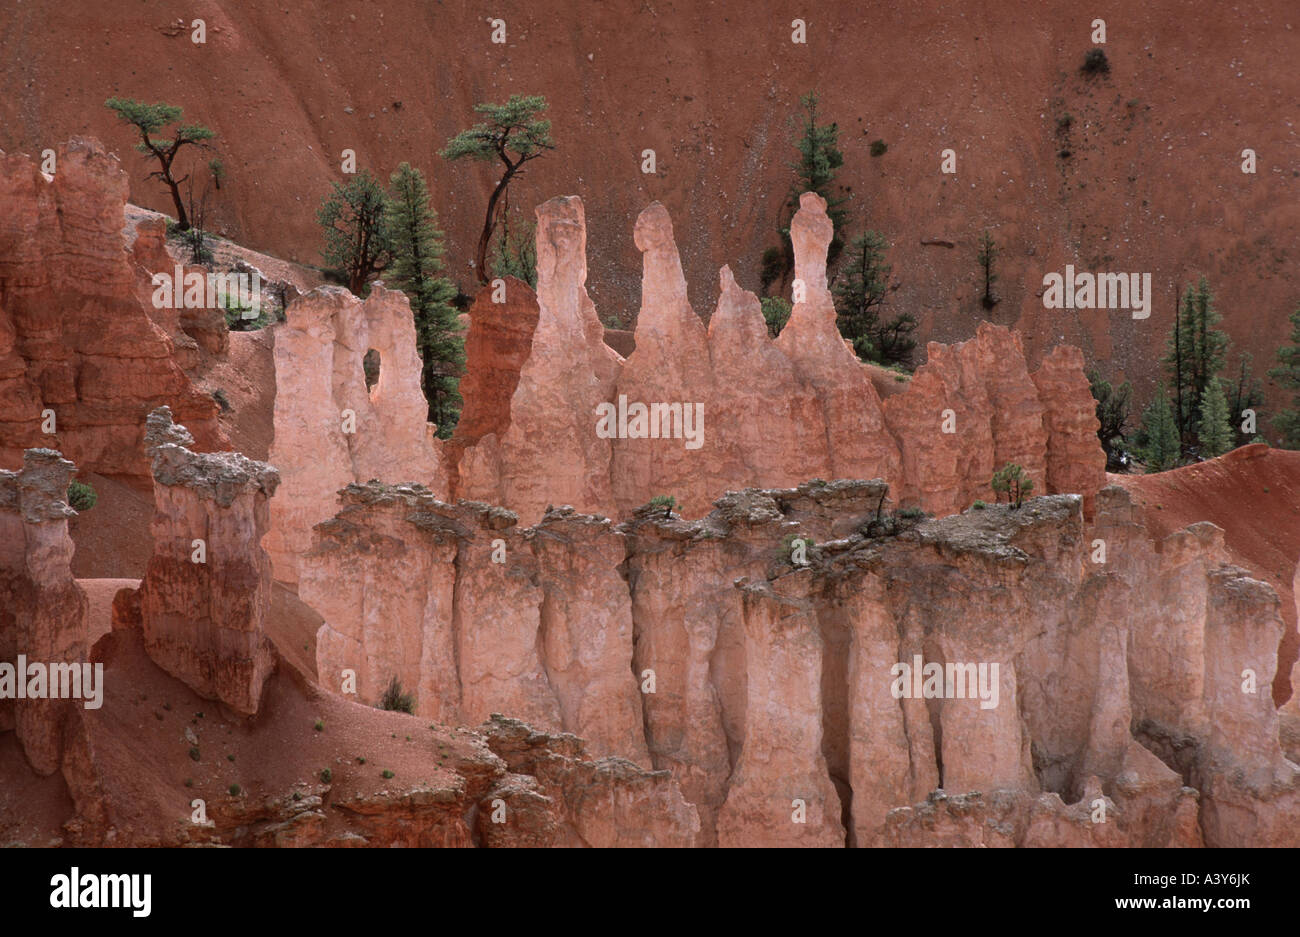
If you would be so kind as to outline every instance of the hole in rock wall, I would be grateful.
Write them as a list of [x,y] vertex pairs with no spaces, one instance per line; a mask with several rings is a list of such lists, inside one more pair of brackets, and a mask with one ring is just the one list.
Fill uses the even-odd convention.
[[366,386],[368,391],[372,391],[379,380],[381,365],[381,358],[378,350],[371,348],[366,353],[362,362]]

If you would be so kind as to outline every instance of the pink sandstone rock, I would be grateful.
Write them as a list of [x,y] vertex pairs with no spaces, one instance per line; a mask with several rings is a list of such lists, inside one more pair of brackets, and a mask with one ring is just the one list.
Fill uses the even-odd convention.
[[[709,483],[716,450],[711,437],[714,395],[707,331],[687,300],[685,281],[667,210],[655,201],[637,219],[634,238],[643,256],[642,303],[636,326],[635,351],[622,367],[611,402],[621,414],[626,399],[628,436],[615,439],[609,472],[617,511],[622,516],[649,500],[646,492],[675,496],[689,515],[704,514],[714,494]],[[638,424],[638,411],[647,425]]]
[[[57,446],[84,471],[148,478],[148,465],[140,446],[145,414],[165,402],[191,427],[201,449],[229,448],[218,426],[216,401],[195,389],[177,362],[174,344],[152,319],[137,290],[136,275],[122,245],[127,179],[117,160],[96,141],[75,138],[56,150],[57,172],[49,178],[25,155],[0,155],[0,203],[7,207],[0,221],[0,464],[18,465],[27,446]],[[54,411],[54,433],[44,434],[45,410]]]
[[[416,351],[413,321],[406,296],[376,284],[366,302],[337,287],[319,287],[290,304],[286,321],[275,332],[276,398],[270,460],[280,472],[284,483],[272,506],[272,529],[268,544],[277,580],[291,584],[297,582],[297,559],[310,547],[312,526],[333,515],[336,492],[348,484],[376,478],[392,483],[412,482],[424,485],[441,498],[446,495],[446,481],[433,426],[426,421],[427,408],[420,387],[421,362]],[[380,354],[380,371],[375,387],[367,389],[361,360],[371,348]]]
[[[488,500],[507,504],[529,523],[539,518],[547,504],[569,504],[584,512],[611,511],[613,503],[610,474],[611,443],[596,436],[596,405],[612,400],[620,357],[602,341],[602,327],[586,291],[585,220],[581,199],[574,197],[552,199],[537,208],[538,324],[512,400],[510,425],[499,439],[487,436],[482,442],[498,450],[494,461],[499,468],[499,496]],[[477,462],[462,460],[461,478],[471,478],[469,490],[481,491],[487,486],[472,481],[485,471]]]
[[1033,380],[1044,407],[1043,421],[1047,434],[1047,491],[1057,493],[1078,493],[1083,495],[1085,516],[1092,517],[1095,492],[1105,485],[1105,453],[1097,444],[1098,421],[1094,401],[1085,373],[1082,353],[1073,346],[1060,345],[1053,348],[1033,374]]
[[840,800],[823,757],[822,672],[826,662],[814,604],[808,600],[813,578],[810,570],[799,570],[773,583],[743,585],[748,697],[744,746],[734,770],[726,800],[717,816],[719,847],[831,847],[845,844]]
[[[84,706],[92,691],[84,683],[87,646],[87,598],[71,574],[73,544],[67,529],[67,519],[76,514],[64,501],[75,466],[51,449],[29,449],[24,455],[23,469],[13,472],[0,470],[0,662],[15,668],[20,655],[46,672],[46,691],[56,694],[55,698],[14,699],[18,680],[30,686],[29,673],[15,672],[0,704],[0,732],[15,729],[24,754],[35,772],[46,776],[58,770],[63,750],[63,723],[69,706]],[[81,688],[83,699],[56,698],[67,679],[69,689]],[[80,671],[76,680],[53,668],[70,663]]]
[[804,299],[795,303],[789,320],[775,343],[793,364],[797,375],[817,389],[830,450],[829,478],[882,478],[896,486],[900,481],[901,463],[896,443],[885,428],[879,397],[867,373],[838,332],[834,306],[826,277],[826,258],[833,231],[824,199],[812,192],[802,194],[799,208],[791,223],[791,238],[794,245],[796,282],[803,285]]
[[145,648],[155,663],[205,697],[219,700],[245,716],[257,713],[263,684],[274,668],[275,654],[264,628],[271,602],[270,559],[260,545],[269,523],[268,503],[280,480],[274,468],[236,453],[196,453],[187,448],[193,439],[183,426],[173,423],[169,410],[162,406],[149,415],[146,443],[154,464],[155,512],[151,528],[155,548],[139,590]]

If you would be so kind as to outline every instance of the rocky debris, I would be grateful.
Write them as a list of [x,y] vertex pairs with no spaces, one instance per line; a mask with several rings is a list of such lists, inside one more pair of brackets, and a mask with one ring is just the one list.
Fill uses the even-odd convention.
[[[30,449],[25,452],[21,471],[0,471],[0,662],[16,669],[19,656],[45,670],[44,692],[51,692],[55,679],[63,687],[63,676],[55,677],[54,665],[71,663],[81,669],[87,653],[87,598],[71,574],[73,547],[66,521],[77,513],[64,501],[75,465],[51,449]],[[59,769],[63,748],[63,722],[69,706],[83,706],[83,701],[64,698],[15,698],[16,685],[9,685],[0,700],[0,732],[14,730],[29,763],[38,774],[49,775]],[[28,673],[16,672],[11,681],[28,684]],[[80,679],[67,685],[89,692]]]
[[[0,155],[0,202],[7,207],[0,220],[0,464],[19,465],[25,447],[56,446],[85,472],[149,477],[141,443],[144,416],[157,405],[167,402],[194,433],[199,448],[209,450],[230,448],[218,425],[216,401],[196,389],[183,371],[169,330],[154,321],[152,306],[143,295],[122,236],[128,179],[116,159],[98,141],[75,138],[56,150],[57,172],[47,177],[27,155]],[[49,427],[46,410],[53,410],[54,424]]]
[[269,525],[268,503],[280,482],[275,468],[237,453],[196,453],[187,448],[192,440],[185,427],[175,424],[167,407],[161,407],[149,414],[145,441],[153,463],[155,512],[151,527],[155,548],[139,590],[140,616],[147,653],[164,670],[188,684],[201,696],[218,699],[245,716],[257,713],[262,686],[275,664],[275,655],[264,628],[271,601],[270,559],[260,545]]
[[[479,729],[491,750],[506,762],[512,783],[489,794],[480,805],[480,826],[490,843],[487,821],[494,798],[508,793],[513,811],[528,835],[508,845],[558,845],[600,847],[694,847],[700,826],[696,809],[684,799],[670,771],[647,771],[617,756],[590,761],[582,740],[570,734],[552,735],[536,732],[524,723],[495,714]],[[542,798],[549,801],[554,819],[538,822]],[[520,774],[536,780],[523,788],[512,780]]]
[[[375,284],[364,303],[341,287],[318,287],[290,304],[286,322],[277,329],[274,352],[277,388],[274,417],[275,432],[268,459],[279,470],[284,485],[272,505],[272,529],[267,543],[277,580],[291,584],[297,582],[297,559],[310,548],[312,526],[333,514],[336,492],[348,484],[376,478],[421,484],[445,498],[447,486],[434,426],[426,421],[427,409],[419,381],[422,367],[416,348],[413,320],[405,295]],[[379,376],[373,388],[367,388],[362,360],[371,349],[379,353]]]

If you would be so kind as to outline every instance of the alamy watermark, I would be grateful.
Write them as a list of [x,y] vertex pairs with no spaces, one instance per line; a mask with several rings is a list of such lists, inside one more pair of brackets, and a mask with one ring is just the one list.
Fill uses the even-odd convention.
[[997,707],[999,699],[999,663],[948,662],[944,664],[934,662],[924,663],[922,655],[914,655],[912,664],[901,662],[891,665],[890,674],[896,678],[891,685],[891,693],[895,699],[980,699],[980,709],[992,709]]
[[648,405],[641,402],[628,403],[627,396],[620,393],[617,405],[603,401],[595,407],[597,437],[603,439],[685,439],[685,449],[694,450],[701,448],[704,442],[704,403],[673,402],[669,403],[655,402]]
[[261,305],[261,278],[251,273],[234,271],[224,273],[197,271],[185,272],[183,267],[177,264],[173,273],[159,272],[152,275],[151,280],[154,290],[151,298],[154,308],[193,309],[204,308],[239,309],[241,318],[254,319],[259,316]]
[[19,653],[16,664],[0,661],[0,699],[83,699],[85,709],[97,710],[103,705],[103,663],[57,662],[48,664],[34,661],[29,663],[25,655]]
[[1132,319],[1147,319],[1151,313],[1152,290],[1150,273],[1104,273],[1075,272],[1074,266],[1066,264],[1065,275],[1053,272],[1043,277],[1043,305],[1049,309],[1132,309]]

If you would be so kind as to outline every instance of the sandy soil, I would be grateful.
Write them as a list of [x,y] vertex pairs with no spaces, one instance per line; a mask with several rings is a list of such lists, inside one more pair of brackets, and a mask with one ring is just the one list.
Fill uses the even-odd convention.
[[1154,536],[1161,537],[1197,521],[1208,520],[1225,529],[1225,542],[1234,562],[1271,584],[1280,596],[1282,616],[1289,630],[1281,646],[1279,673],[1274,689],[1275,701],[1280,704],[1291,696],[1290,670],[1297,657],[1298,643],[1293,577],[1300,554],[1300,452],[1271,449],[1261,444],[1240,448],[1220,458],[1155,475],[1108,475],[1108,481],[1128,488],[1144,511],[1145,519]]

